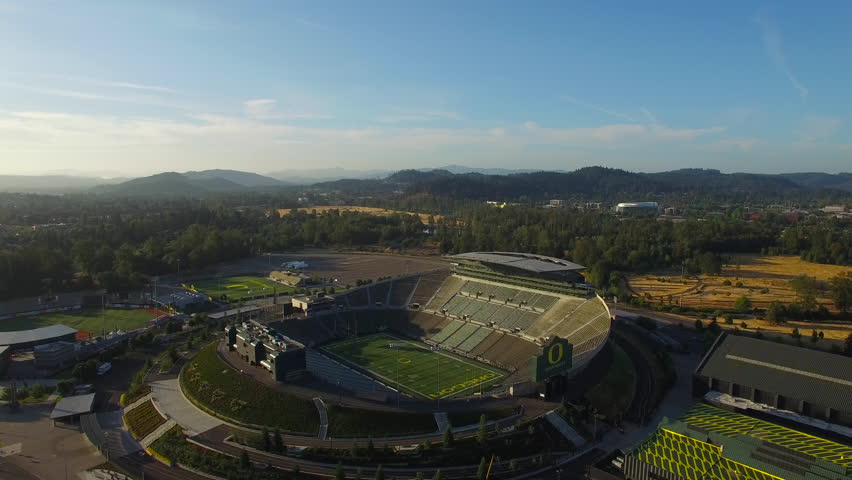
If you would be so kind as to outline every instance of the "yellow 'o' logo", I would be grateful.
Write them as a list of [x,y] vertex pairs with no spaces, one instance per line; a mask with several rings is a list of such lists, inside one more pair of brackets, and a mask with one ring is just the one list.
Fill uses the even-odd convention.
[[549,364],[553,365],[557,364],[563,360],[564,354],[564,345],[561,343],[556,343],[549,348],[548,353],[548,358]]

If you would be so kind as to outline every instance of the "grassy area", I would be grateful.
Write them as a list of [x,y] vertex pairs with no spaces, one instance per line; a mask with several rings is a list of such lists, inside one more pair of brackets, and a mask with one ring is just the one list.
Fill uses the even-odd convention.
[[[707,309],[732,309],[737,298],[747,295],[755,308],[764,309],[774,300],[786,304],[795,300],[796,296],[788,281],[797,275],[804,274],[824,281],[838,274],[849,270],[849,266],[843,266],[811,263],[794,256],[773,256],[739,255],[733,257],[730,263],[723,266],[721,275],[700,275],[695,277],[681,278],[681,268],[664,270],[649,274],[632,276],[628,280],[629,288],[642,298],[649,296],[651,301],[668,303],[668,297],[672,296],[672,304],[688,307]],[[820,297],[817,302],[830,310],[836,309],[828,297]]]
[[329,435],[335,437],[364,437],[371,435],[375,437],[411,435],[432,433],[437,431],[437,425],[434,419],[434,415],[430,413],[409,413],[378,411],[370,411],[330,405],[327,407],[329,420]]
[[587,392],[586,397],[592,405],[602,414],[610,418],[619,418],[629,407],[635,393],[636,383],[636,373],[628,355],[618,345],[612,344],[612,362],[606,374],[597,385]]
[[181,372],[180,381],[184,393],[197,405],[210,412],[245,424],[262,425],[289,431],[316,434],[319,426],[319,418],[316,408],[312,402],[264,385],[231,369],[216,355],[216,342],[200,351]]
[[[451,354],[445,351],[433,352],[428,345],[418,342],[404,339],[387,334],[375,334],[324,346],[323,350],[338,358],[351,363],[367,371],[385,384],[395,388],[398,384],[401,391],[425,398],[443,398],[471,394],[482,384],[485,390],[505,376],[502,371],[475,361]],[[392,343],[395,347],[389,348]]]
[[287,286],[263,277],[253,276],[232,276],[234,277],[213,278],[193,282],[192,285],[195,289],[213,298],[213,300],[220,300],[223,294],[229,300],[237,300],[246,298],[273,294],[274,292],[281,293],[289,293],[295,290],[291,287]]
[[141,404],[129,412],[125,416],[125,420],[129,430],[135,438],[140,440],[155,430],[166,421],[154,407],[150,400]]
[[75,311],[50,313],[33,316],[22,316],[0,321],[0,331],[15,331],[33,329],[59,324],[98,335],[104,330],[108,332],[118,329],[123,330],[132,330],[143,326],[157,316],[153,310],[143,309],[84,309]]

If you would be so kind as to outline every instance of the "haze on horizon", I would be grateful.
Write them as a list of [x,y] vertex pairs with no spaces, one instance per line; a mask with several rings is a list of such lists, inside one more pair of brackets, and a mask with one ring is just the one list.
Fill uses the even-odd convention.
[[458,164],[472,167],[562,169],[601,165],[637,171],[656,171],[692,167],[746,172],[848,171],[852,154],[850,67],[852,3],[827,1],[817,8],[802,2],[781,2],[768,6],[747,2],[699,4],[668,1],[653,8],[634,2],[591,4],[495,2],[274,2],[232,3],[147,1],[143,2],[0,2],[0,41],[4,71],[0,79],[0,174],[70,173],[115,176],[221,168],[264,173],[289,169],[330,168],[395,170]]

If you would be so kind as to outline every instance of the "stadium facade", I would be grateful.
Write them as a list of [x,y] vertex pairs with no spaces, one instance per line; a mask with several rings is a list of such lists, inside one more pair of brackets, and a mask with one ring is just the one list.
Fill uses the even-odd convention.
[[[353,337],[381,332],[388,332],[421,342],[432,348],[475,360],[506,372],[499,385],[488,386],[518,394],[552,389],[553,385],[565,382],[585,367],[605,345],[610,333],[611,315],[604,301],[591,290],[583,286],[581,272],[584,267],[564,260],[538,255],[498,252],[471,252],[450,257],[452,268],[377,282],[334,297],[334,308],[303,317],[290,317],[271,326],[321,356],[319,347]],[[323,372],[311,372],[322,378]],[[328,378],[332,384],[341,380]]]

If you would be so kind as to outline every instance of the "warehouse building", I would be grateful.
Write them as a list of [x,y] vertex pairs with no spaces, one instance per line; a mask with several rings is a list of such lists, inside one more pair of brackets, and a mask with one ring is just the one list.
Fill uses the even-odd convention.
[[34,346],[63,340],[73,342],[77,330],[63,325],[52,325],[50,326],[28,330],[4,332],[0,332],[0,345],[8,345],[11,350],[23,350],[32,349]]
[[790,411],[805,417],[810,417],[831,423],[852,426],[852,358],[820,351],[741,336],[722,334],[716,341],[711,349],[699,365],[693,377],[693,395],[703,396],[709,392],[718,392],[784,411]]

